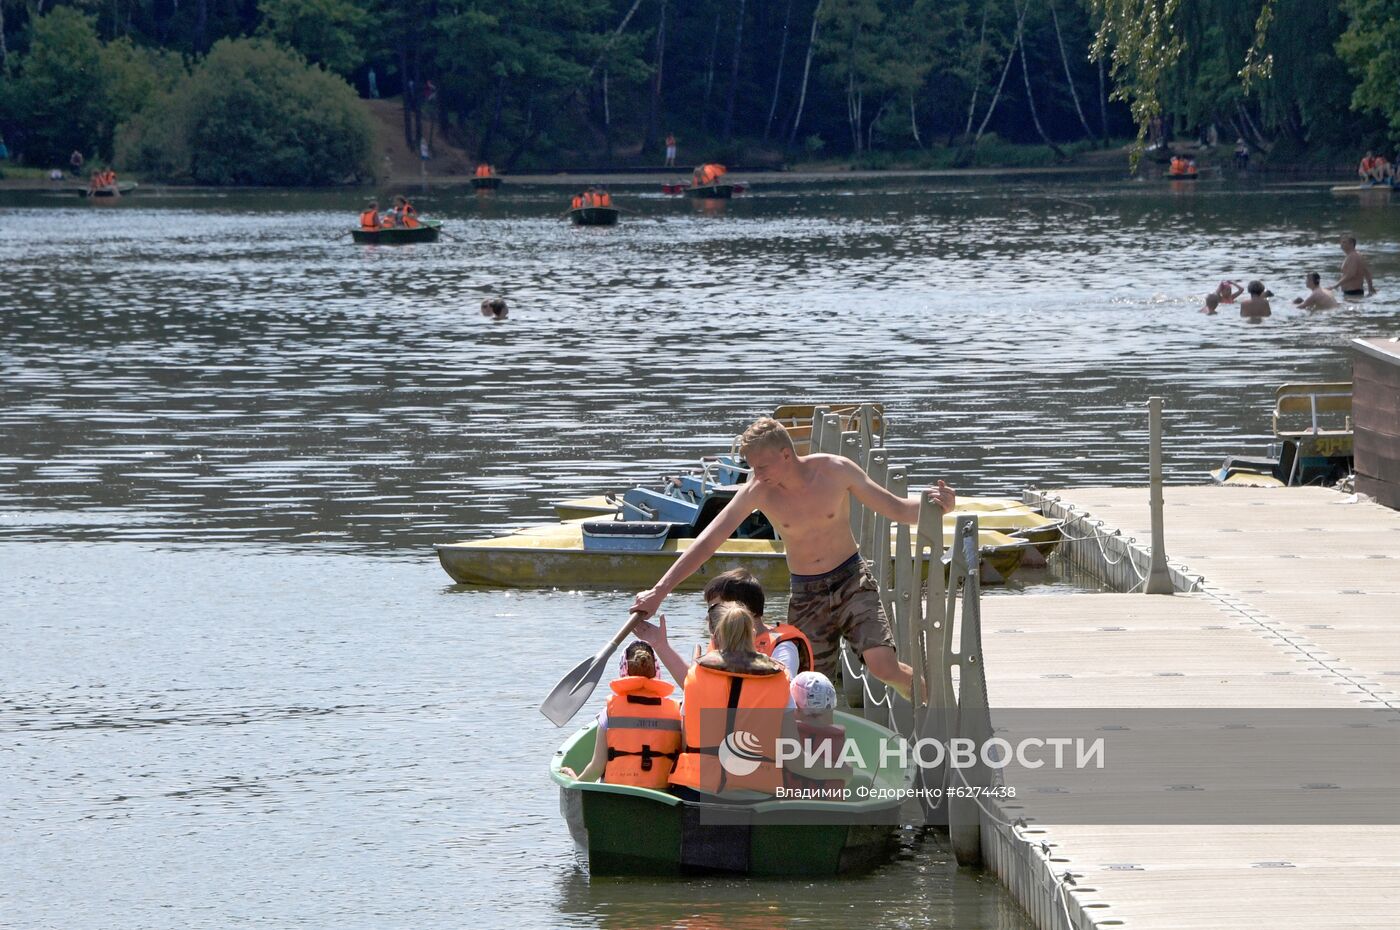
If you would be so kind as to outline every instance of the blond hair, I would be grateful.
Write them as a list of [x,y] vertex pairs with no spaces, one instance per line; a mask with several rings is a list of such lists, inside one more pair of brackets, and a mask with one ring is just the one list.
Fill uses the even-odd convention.
[[792,440],[785,427],[778,421],[770,417],[761,417],[756,420],[744,431],[739,440],[739,452],[746,457],[752,451],[762,449],[772,449],[779,452],[784,449],[796,454]]
[[714,622],[713,640],[715,649],[722,653],[754,655],[753,627],[754,617],[747,609],[736,604],[726,604]]

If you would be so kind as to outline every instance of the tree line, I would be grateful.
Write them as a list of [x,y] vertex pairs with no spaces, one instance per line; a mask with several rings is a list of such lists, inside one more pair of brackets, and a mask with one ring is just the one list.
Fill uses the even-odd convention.
[[1245,140],[1253,149],[1282,159],[1320,157],[1400,140],[1400,0],[419,0],[0,0],[0,132],[29,165],[62,164],[71,150],[159,174],[218,183],[332,183],[372,174],[368,122],[354,98],[375,95],[400,99],[404,146],[444,140],[503,168],[655,162],[667,133],[680,137],[683,160],[768,161],[832,157],[869,164],[941,151],[967,163],[1003,143],[1030,144],[1051,157],[1157,127],[1170,134]]

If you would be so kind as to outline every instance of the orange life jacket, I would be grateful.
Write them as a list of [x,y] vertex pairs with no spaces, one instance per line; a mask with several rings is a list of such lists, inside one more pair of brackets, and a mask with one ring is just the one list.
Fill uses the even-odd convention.
[[387,213],[382,216],[380,227],[383,228],[393,228],[396,224],[396,218],[394,213]]
[[763,654],[771,657],[775,648],[783,642],[793,642],[797,648],[799,659],[798,673],[814,669],[813,650],[809,639],[798,627],[781,622],[766,628],[764,632],[755,636],[754,640],[756,649]]
[[411,204],[405,201],[401,208],[396,208],[396,213],[401,224],[406,228],[413,228],[420,225],[416,218],[416,210]]
[[[790,679],[781,667],[773,668],[771,662],[754,664],[746,671],[725,670],[720,653],[710,652],[693,663],[685,680],[683,727],[685,747],[671,776],[670,783],[713,794],[728,790],[741,789],[773,794],[783,781],[774,761],[785,709],[789,702]],[[725,767],[721,760],[727,757],[747,767],[756,762],[751,771],[740,774]],[[720,752],[732,735],[723,756]]]
[[605,192],[600,195],[600,206],[610,207],[612,203],[610,193]]
[[607,719],[606,741],[607,761],[603,777],[603,782],[665,790],[681,749],[681,714],[679,705],[668,696],[675,688],[669,683],[641,676],[626,676],[613,681],[606,707]]
[[581,195],[576,195],[572,198],[571,205],[571,209],[580,209],[583,205],[583,199]]
[[367,209],[360,214],[360,222],[361,228],[368,229],[376,229],[379,225],[379,221],[377,211],[371,209]]

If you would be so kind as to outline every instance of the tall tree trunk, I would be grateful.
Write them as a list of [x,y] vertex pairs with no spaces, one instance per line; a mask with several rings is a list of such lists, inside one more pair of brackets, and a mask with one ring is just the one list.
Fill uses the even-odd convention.
[[965,137],[971,134],[975,110],[981,84],[982,65],[985,58],[986,46],[985,41],[987,24],[990,6],[990,0],[984,0],[982,18],[977,49],[977,57],[976,66],[973,72],[973,92],[970,101],[965,129],[963,135]]
[[10,71],[8,57],[8,50],[5,38],[5,24],[3,0],[0,0],[0,74],[9,75]]
[[1019,46],[1025,17],[1030,5],[1030,0],[1027,0],[1026,6],[1019,13],[1012,47],[1008,51],[1004,67],[989,108],[972,142],[976,144],[984,133],[990,119],[995,111],[1018,46]]
[[776,112],[781,84],[786,48],[789,36],[789,27],[793,0],[788,0],[786,7],[782,30],[782,35],[775,73],[774,85],[770,107],[763,135],[763,141],[767,141],[769,137]]
[[793,145],[799,128],[804,108],[810,70],[814,52],[820,12],[823,0],[818,0],[813,12],[809,43],[805,61],[799,99],[789,136],[788,143],[789,148]]
[[667,0],[662,0],[660,7],[659,22],[656,40],[656,49],[655,64],[652,77],[651,96],[648,113],[646,133],[643,144],[643,151],[648,151],[655,146],[659,135],[659,120],[661,105],[661,95],[666,35],[666,22]]
[[193,49],[197,54],[201,54],[207,50],[206,37],[208,17],[208,0],[197,0],[192,40]]
[[1017,48],[1021,60],[1026,92],[1026,97],[1035,128],[1046,145],[1051,148],[1058,158],[1064,158],[1065,154],[1062,149],[1053,142],[1043,128],[1038,116],[1028,72],[1028,64],[1024,44],[1024,37],[1022,33],[1018,38]]
[[848,116],[848,124],[851,132],[854,154],[859,154],[862,149],[861,117],[858,93],[854,84],[854,70],[852,67],[848,72],[848,84],[846,90],[846,96]]
[[707,66],[704,95],[702,104],[701,123],[702,131],[708,131],[708,120],[709,106],[713,85],[718,38],[721,24],[720,14],[716,13],[715,23],[712,35],[712,40],[707,61]]
[[[1094,133],[1087,121],[1079,99],[1065,49],[1056,11],[1053,0],[1049,5],[1060,54],[1064,68],[1068,87],[1078,116],[1088,138],[1094,138]],[[1024,63],[1024,49],[1023,51],[1023,65]]]
[[404,137],[406,146],[410,149],[415,149],[417,141],[413,128],[412,103],[412,86],[407,39],[400,43],[399,51],[400,65],[400,74],[403,80],[401,95]]
[[1098,60],[1099,96],[1101,127],[1101,133],[1107,147],[1109,136],[1107,127],[1105,70],[1102,56]]
[[1267,154],[1273,147],[1272,142],[1264,136],[1252,119],[1246,107],[1241,103],[1236,102],[1237,109],[1242,119],[1243,125],[1249,129],[1248,136],[1253,136],[1251,144]]
[[482,162],[490,162],[490,153],[502,119],[506,86],[506,77],[502,74],[498,79],[497,83],[492,116],[483,135],[478,156],[478,160]]
[[744,17],[746,12],[746,0],[738,0],[738,12],[736,18],[734,43],[729,87],[727,95],[725,116],[722,137],[727,141],[732,138],[733,116],[737,92],[737,86],[739,77]]
[[602,79],[602,98],[604,117],[605,151],[607,160],[610,165],[613,157],[613,139],[611,129],[609,89],[609,69],[604,68]]
[[916,115],[914,93],[911,91],[909,98],[911,130],[914,140],[921,150],[924,148],[919,132]]

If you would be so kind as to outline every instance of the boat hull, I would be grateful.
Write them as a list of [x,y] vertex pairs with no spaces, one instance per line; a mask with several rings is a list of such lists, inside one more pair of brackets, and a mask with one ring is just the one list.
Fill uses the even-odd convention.
[[620,214],[620,209],[612,207],[585,207],[572,209],[568,213],[570,220],[574,225],[587,226],[612,226],[617,224]]
[[441,224],[438,220],[423,221],[418,227],[395,227],[371,230],[363,229],[352,229],[351,232],[354,242],[358,244],[377,244],[394,245],[424,243],[430,243],[438,241]]
[[[655,549],[602,550],[585,548],[581,523],[533,527],[511,536],[438,545],[436,550],[444,570],[459,584],[496,588],[570,588],[600,590],[642,590],[651,586],[694,542],[693,538],[666,539]],[[767,590],[780,590],[789,586],[790,578],[782,540],[730,539],[679,587],[683,590],[700,590],[713,576],[739,567],[750,571]],[[980,550],[984,566],[983,581],[994,584],[1010,578],[1022,565],[1028,543],[991,530],[981,533]],[[923,572],[927,576],[928,560],[924,559]]]
[[[551,760],[551,778],[559,785],[561,810],[573,840],[594,876],[628,875],[739,874],[761,876],[826,876],[866,870],[888,860],[895,850],[900,801],[890,799],[831,801],[770,800],[740,808],[683,801],[668,793],[626,786],[574,782],[560,774],[561,764],[580,771],[591,756],[596,729],[592,723],[571,737]],[[837,713],[837,722],[846,727],[847,736],[861,746],[864,757],[879,759],[878,740],[895,738],[891,732],[853,715]],[[913,785],[912,769],[893,765],[872,772],[875,787],[902,790]],[[724,813],[725,823],[708,822],[707,813]]]
[[497,176],[488,176],[484,177],[474,177],[470,180],[474,190],[493,190],[498,189],[501,185],[501,178]]
[[120,182],[116,185],[105,187],[94,190],[88,187],[74,187],[69,189],[81,197],[96,199],[111,199],[132,193],[139,185],[135,182]]
[[731,199],[736,185],[730,184],[711,184],[706,185],[687,187],[684,191],[685,196],[694,199]]

